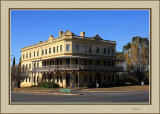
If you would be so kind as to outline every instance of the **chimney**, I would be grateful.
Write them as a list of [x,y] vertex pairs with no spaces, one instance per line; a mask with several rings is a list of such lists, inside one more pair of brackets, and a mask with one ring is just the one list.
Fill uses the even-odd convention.
[[63,35],[63,31],[59,31],[59,37],[62,37]]
[[80,34],[81,36],[85,37],[85,32],[82,31]]

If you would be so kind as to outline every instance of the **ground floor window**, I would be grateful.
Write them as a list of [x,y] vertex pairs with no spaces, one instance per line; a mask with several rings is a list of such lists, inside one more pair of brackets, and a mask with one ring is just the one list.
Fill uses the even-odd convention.
[[76,83],[78,83],[78,76],[76,76]]
[[104,77],[104,82],[106,82],[106,74]]
[[61,77],[61,84],[62,82],[62,75]]
[[85,77],[84,82],[87,83],[87,76],[85,74]]
[[58,75],[57,78],[57,84],[59,80],[59,79]]
[[26,78],[26,83],[27,81],[27,76]]
[[37,77],[37,83],[38,81],[38,75]]
[[92,82],[92,76],[90,74],[89,78],[89,82]]

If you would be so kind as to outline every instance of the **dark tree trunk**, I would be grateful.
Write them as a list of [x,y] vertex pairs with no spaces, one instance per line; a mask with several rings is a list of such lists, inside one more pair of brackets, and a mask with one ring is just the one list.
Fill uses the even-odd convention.
[[21,82],[19,80],[17,83],[17,87],[20,88],[20,86]]

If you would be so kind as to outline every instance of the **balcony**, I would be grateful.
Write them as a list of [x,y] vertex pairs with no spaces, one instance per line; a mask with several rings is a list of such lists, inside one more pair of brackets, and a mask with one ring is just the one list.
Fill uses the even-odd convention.
[[45,66],[32,68],[32,71],[37,72],[43,72],[47,71],[45,72],[60,71],[75,70],[86,71],[84,70],[88,71],[86,70],[100,71],[104,71],[117,72],[121,72],[125,71],[123,69],[123,67],[108,66],[102,66],[88,65],[52,65],[48,66]]

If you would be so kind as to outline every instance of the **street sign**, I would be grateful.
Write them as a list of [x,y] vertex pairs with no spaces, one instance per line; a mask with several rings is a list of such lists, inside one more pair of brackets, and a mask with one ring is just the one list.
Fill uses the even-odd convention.
[[61,89],[61,92],[70,92],[70,89]]

